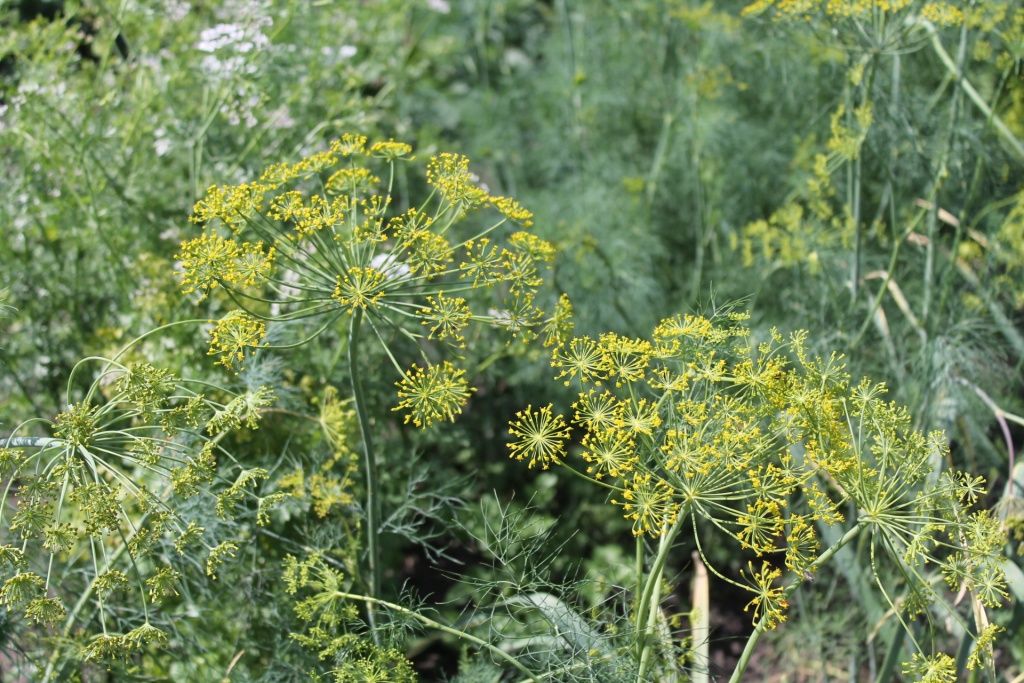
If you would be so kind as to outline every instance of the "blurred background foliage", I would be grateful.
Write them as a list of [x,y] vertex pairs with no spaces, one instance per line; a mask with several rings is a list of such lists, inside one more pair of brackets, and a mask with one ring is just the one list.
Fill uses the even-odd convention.
[[[193,204],[210,184],[243,182],[272,162],[297,159],[347,131],[412,141],[419,157],[445,149],[466,153],[491,191],[514,196],[535,213],[536,233],[559,246],[553,281],[573,299],[578,333],[646,334],[663,316],[739,299],[752,311],[755,331],[811,329],[819,350],[844,352],[853,374],[883,379],[924,429],[946,429],[955,463],[989,479],[987,502],[1012,526],[1019,515],[1024,471],[1011,469],[1023,438],[1024,307],[1024,16],[1016,2],[965,3],[968,19],[937,26],[912,19],[918,3],[886,24],[859,24],[820,12],[743,14],[743,0],[370,0],[338,2],[259,0],[136,2],[9,0],[0,3],[0,285],[4,291],[0,425],[9,432],[24,418],[57,414],[70,370],[84,355],[109,354],[142,332],[175,320],[221,316],[230,304],[215,296],[200,305],[179,295],[173,262]],[[460,422],[423,433],[409,433],[391,419],[388,377],[369,380],[379,439],[385,443],[385,509],[394,513],[385,549],[392,596],[423,601],[458,622],[472,593],[551,591],[590,615],[613,610],[630,529],[586,484],[509,465],[503,444],[509,416],[544,395],[565,408],[573,396],[553,394],[545,354],[478,343],[469,349],[477,392]],[[306,353],[266,353],[238,379],[219,374],[194,330],[178,327],[145,343],[146,359],[176,372],[247,386],[273,385],[279,400],[257,432],[232,436],[248,467],[268,468],[273,488],[294,493],[265,528],[241,518],[230,533],[247,540],[213,585],[198,567],[168,610],[173,657],[157,654],[124,664],[122,675],[158,680],[298,680],[319,661],[288,634],[300,630],[280,579],[282,556],[320,549],[346,564],[358,551],[358,472],[344,477],[347,453],[329,433],[323,411],[347,390],[340,331]],[[791,680],[868,680],[894,645],[867,637],[879,631],[880,608],[858,598],[859,570],[854,560],[799,592],[792,626],[777,631],[754,676],[791,671]],[[486,665],[467,661],[456,642],[396,625],[394,637],[427,679],[498,680]],[[712,581],[712,670],[729,671],[749,624],[730,588]],[[1024,660],[1024,618],[1017,604],[999,616],[1008,629],[997,667],[1017,676]],[[39,653],[20,652],[19,623],[4,620],[1,636],[7,659],[31,667]],[[689,547],[676,563],[676,600],[688,602]],[[745,558],[710,548],[719,567],[738,569]]]

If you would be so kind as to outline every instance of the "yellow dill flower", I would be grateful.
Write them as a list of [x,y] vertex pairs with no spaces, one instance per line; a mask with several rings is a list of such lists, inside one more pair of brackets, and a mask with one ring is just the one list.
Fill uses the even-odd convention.
[[303,215],[305,208],[304,198],[301,192],[295,190],[291,190],[283,193],[275,197],[271,202],[268,210],[268,214],[272,219],[280,221],[287,221],[299,218]]
[[544,347],[560,346],[570,337],[575,327],[573,319],[573,306],[568,296],[562,293],[557,301],[552,315],[546,320],[542,329]]
[[226,315],[218,321],[210,333],[210,343],[208,355],[216,355],[220,356],[217,362],[229,369],[233,369],[237,366],[241,366],[247,349],[254,349],[260,346],[266,331],[265,324],[247,313],[237,310]]
[[241,245],[235,260],[234,269],[237,281],[241,285],[254,286],[264,282],[272,269],[276,251],[273,246],[267,251],[262,243],[252,243],[246,242]]
[[515,438],[507,444],[510,457],[518,461],[528,460],[528,468],[532,468],[536,465],[545,470],[553,463],[560,463],[565,453],[565,442],[569,439],[570,430],[561,414],[554,414],[550,404],[534,411],[531,405],[516,413],[516,418],[509,424],[509,435]]
[[503,280],[505,276],[503,267],[504,263],[503,250],[485,237],[474,240],[467,241],[465,245],[465,260],[459,264],[459,268],[467,277],[471,279],[474,286],[490,286]]
[[259,183],[269,190],[275,189],[293,180],[297,177],[296,169],[294,165],[286,162],[277,162],[266,167],[262,172],[259,178]]
[[422,324],[430,328],[430,337],[450,341],[458,345],[463,346],[465,342],[463,333],[472,318],[471,312],[465,299],[461,297],[448,297],[441,291],[436,295],[427,297],[429,306],[420,308],[420,314],[423,318]]
[[342,306],[353,312],[358,309],[363,310],[378,304],[386,292],[385,283],[387,275],[373,267],[352,266],[344,274],[337,277],[336,284],[332,297]]
[[622,501],[612,500],[613,504],[622,506],[626,518],[633,521],[632,532],[634,536],[648,535],[659,536],[675,523],[678,517],[680,506],[673,501],[673,488],[666,482],[649,474],[635,474],[622,493]]
[[510,245],[515,249],[523,252],[529,254],[531,258],[537,261],[549,263],[554,260],[556,253],[555,247],[549,242],[531,233],[521,231],[515,233],[510,236],[509,241]]
[[751,549],[758,555],[772,551],[775,547],[775,540],[783,532],[784,524],[779,503],[772,500],[758,499],[752,505],[748,505],[745,513],[738,516],[736,521],[740,526],[740,530],[737,535],[742,547]]
[[370,148],[370,155],[391,161],[406,158],[411,158],[412,146],[404,142],[400,142],[393,140],[380,141],[373,144]]
[[744,611],[750,611],[753,607],[753,622],[756,626],[761,619],[765,618],[765,628],[770,630],[786,620],[785,612],[788,607],[788,602],[783,588],[773,586],[774,582],[781,576],[781,571],[767,563],[763,563],[759,570],[755,571],[752,564],[748,562],[748,570],[744,574],[750,591],[756,596],[744,607]]
[[645,378],[648,365],[653,352],[653,348],[650,342],[642,339],[633,339],[609,332],[601,335],[598,344],[601,356],[601,366],[609,378],[614,378],[617,386],[627,383],[639,381]]
[[543,279],[540,275],[537,268],[537,261],[532,254],[525,250],[511,250],[503,249],[501,254],[503,271],[501,279],[509,284],[509,290],[514,293],[519,294],[533,291],[543,283]]
[[357,195],[369,192],[381,182],[379,177],[373,174],[369,169],[361,167],[342,168],[333,173],[328,179],[324,187],[329,194],[342,194]]
[[621,421],[622,405],[608,390],[598,393],[592,389],[585,393],[580,393],[577,401],[573,403],[574,417],[572,422],[591,431],[596,431],[615,427]]
[[386,232],[400,245],[408,243],[412,237],[420,232],[429,230],[434,223],[433,218],[426,213],[414,207],[387,220]]
[[644,398],[637,401],[624,401],[618,420],[618,426],[635,435],[652,436],[653,432],[662,425],[662,419],[658,413],[657,405]]
[[602,380],[606,378],[606,371],[603,361],[603,357],[597,343],[589,337],[576,337],[554,350],[552,357],[551,366],[560,370],[555,379],[562,379],[565,386],[569,386],[573,379],[584,385],[590,383],[600,386]]
[[432,157],[427,164],[427,182],[438,191],[442,198],[450,204],[460,209],[468,209],[484,203],[488,198],[487,193],[476,185],[475,178],[469,171],[469,159],[463,155],[445,152]]
[[419,230],[409,236],[406,246],[408,250],[407,255],[407,263],[413,273],[429,276],[439,274],[447,270],[449,265],[453,260],[453,250],[447,239],[442,235],[426,230]]
[[955,660],[949,655],[940,652],[930,657],[926,657],[919,653],[914,653],[910,662],[904,663],[902,669],[904,674],[908,676],[915,676],[918,683],[955,683],[958,677]]
[[922,6],[920,13],[921,17],[940,26],[952,26],[960,24],[964,21],[964,14],[960,9],[947,2],[929,2]]
[[414,364],[397,384],[399,403],[391,410],[396,411],[408,411],[403,421],[407,424],[411,422],[416,426],[422,428],[428,427],[438,420],[445,419],[452,421],[466,403],[472,390],[465,378],[465,371],[456,367],[447,360],[440,364],[431,365],[424,369]]
[[788,569],[799,575],[805,574],[815,559],[820,546],[814,527],[808,521],[805,516],[798,516],[790,520],[790,529],[786,536],[786,549],[785,564]]
[[582,444],[584,448],[582,455],[583,459],[590,464],[586,470],[597,479],[601,479],[606,476],[621,477],[633,470],[638,460],[634,442],[631,436],[623,430],[613,427],[590,432],[583,437]]
[[181,286],[183,293],[188,294],[199,291],[201,298],[205,298],[207,292],[219,284],[232,281],[236,278],[235,263],[240,251],[238,243],[230,239],[223,238],[211,232],[205,232],[200,237],[183,242],[176,257],[181,262]]
[[997,635],[1001,632],[1005,630],[1005,628],[996,624],[990,624],[984,627],[975,639],[975,642],[967,661],[967,668],[972,671],[980,668],[991,662],[993,654],[992,652],[993,644]]
[[368,140],[366,136],[357,134],[345,133],[340,139],[332,141],[330,145],[330,150],[334,153],[346,158],[355,155],[360,155],[365,153],[365,148]]
[[490,202],[502,215],[511,220],[520,223],[525,227],[529,227],[533,225],[533,213],[526,209],[516,200],[512,198],[500,196],[492,196],[488,198]]

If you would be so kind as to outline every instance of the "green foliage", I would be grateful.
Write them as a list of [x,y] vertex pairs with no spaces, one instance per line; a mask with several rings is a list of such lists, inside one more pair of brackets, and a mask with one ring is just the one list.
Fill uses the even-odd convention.
[[5,672],[31,680],[606,681],[744,679],[992,680],[1021,672],[1023,467],[1015,461],[1021,438],[1024,91],[1020,86],[1024,15],[1019,2],[691,0],[298,3],[284,0],[106,3],[17,1],[0,5],[0,145],[4,150],[0,254],[0,595]]

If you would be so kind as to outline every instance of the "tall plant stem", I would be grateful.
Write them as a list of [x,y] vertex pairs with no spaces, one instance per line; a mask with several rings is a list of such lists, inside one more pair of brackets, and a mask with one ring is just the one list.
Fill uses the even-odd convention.
[[[351,317],[348,341],[348,360],[354,403],[359,425],[364,454],[364,470],[366,493],[366,528],[368,563],[368,584],[370,595],[376,599],[380,594],[381,573],[379,544],[380,502],[378,487],[376,455],[373,448],[372,435],[362,385],[362,378],[358,358],[358,344],[363,312],[357,310]],[[374,601],[367,601],[367,617],[375,642],[377,638]]]
[[[748,639],[735,669],[728,683],[739,683],[749,663],[750,658],[761,636],[767,629],[767,615],[763,615],[759,621]],[[838,541],[823,552],[808,568],[807,572],[812,572],[830,560],[834,554],[858,535],[866,523],[862,519],[844,534]],[[798,576],[784,591],[783,597],[788,598],[804,581],[803,577]]]
[[962,69],[948,52],[944,48],[937,30],[933,25],[927,22],[921,22],[929,35],[932,48],[944,66],[972,102],[981,112],[991,124],[1002,139],[1018,158],[1024,160],[1024,145],[992,109],[981,95],[964,75]]
[[397,604],[372,597],[339,591],[334,593],[336,597],[375,605],[406,615],[418,621],[429,628],[443,632],[474,644],[487,650],[497,657],[505,661],[526,676],[526,682],[536,681],[538,677],[511,655],[500,648],[480,638],[438,622],[420,613]]
[[637,657],[640,664],[637,681],[642,681],[649,658],[649,634],[657,614],[656,607],[652,608],[656,588],[660,583],[668,553],[672,546],[686,516],[680,512],[679,517],[660,539],[657,553],[642,590],[636,616],[637,622]]

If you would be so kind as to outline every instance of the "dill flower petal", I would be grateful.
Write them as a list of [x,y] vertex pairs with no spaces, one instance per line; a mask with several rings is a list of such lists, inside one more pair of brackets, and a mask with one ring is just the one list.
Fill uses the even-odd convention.
[[552,463],[559,463],[565,454],[565,442],[569,439],[570,430],[563,416],[553,413],[552,405],[548,404],[535,412],[530,404],[523,410],[518,412],[515,419],[509,424],[509,434],[515,438],[507,444],[510,457],[518,461],[527,460],[528,469],[538,464],[542,470],[547,470]]

